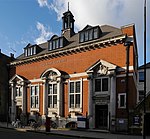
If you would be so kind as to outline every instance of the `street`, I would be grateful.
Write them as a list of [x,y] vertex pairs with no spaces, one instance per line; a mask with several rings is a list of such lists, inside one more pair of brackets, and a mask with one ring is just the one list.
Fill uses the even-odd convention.
[[0,139],[11,139],[9,138],[14,139],[76,139],[76,137],[71,137],[52,135],[49,134],[49,135],[38,133],[31,132],[19,131],[11,129],[0,128]]

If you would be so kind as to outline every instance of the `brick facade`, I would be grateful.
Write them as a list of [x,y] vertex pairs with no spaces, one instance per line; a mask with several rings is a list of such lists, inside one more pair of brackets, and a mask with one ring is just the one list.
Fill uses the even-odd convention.
[[[11,63],[11,69],[15,69],[15,73],[10,82],[12,86],[12,94],[16,94],[16,85],[23,89],[22,93],[26,93],[26,100],[21,96],[22,102],[26,102],[26,110],[24,114],[29,113],[28,119],[33,118],[33,111],[38,112],[41,117],[48,116],[55,120],[58,118],[61,120],[64,118],[71,121],[77,119],[78,115],[83,117],[88,116],[89,124],[89,128],[96,128],[109,129],[113,131],[117,128],[113,127],[117,124],[117,118],[127,118],[125,109],[118,109],[118,93],[125,93],[125,82],[120,81],[125,79],[126,59],[126,48],[124,44],[128,37],[132,38],[130,49],[129,58],[129,107],[131,109],[135,108],[136,100],[136,85],[134,79],[133,80],[135,74],[137,61],[136,56],[136,43],[134,25],[125,26],[120,29],[105,25],[107,26],[99,27],[102,31],[98,39],[96,39],[81,43],[79,41],[81,33],[91,29],[93,32],[94,28],[88,26],[78,33],[74,33],[73,28],[62,30],[66,32],[71,30],[71,33],[67,33],[67,38],[62,32],[62,36],[66,38],[68,41],[63,48],[51,50],[47,50],[52,44],[49,43],[61,38],[54,36],[48,42],[39,45],[43,51],[35,55],[25,56],[26,52]],[[36,95],[36,89],[32,90],[32,86],[37,86],[38,90],[38,100],[31,104],[32,99],[31,95],[34,91]],[[18,105],[22,109],[24,107],[17,102],[12,104],[13,113],[10,114],[13,121],[16,111],[15,106]],[[108,116],[102,118],[107,123],[103,125],[96,115],[101,115],[101,111]],[[102,85],[97,92],[96,84]],[[29,49],[33,46],[28,46],[24,49]],[[31,108],[31,105],[36,105],[35,108]],[[108,33],[110,28],[110,33],[106,34],[106,29]],[[70,20],[70,22],[74,22],[74,20]],[[55,92],[57,96],[55,99]],[[16,99],[13,96],[12,99]],[[113,121],[116,121],[114,124]]]

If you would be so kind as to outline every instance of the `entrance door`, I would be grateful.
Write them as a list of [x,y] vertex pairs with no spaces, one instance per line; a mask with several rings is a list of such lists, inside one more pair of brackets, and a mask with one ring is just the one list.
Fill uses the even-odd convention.
[[108,105],[96,105],[95,108],[95,127],[101,129],[107,129],[108,125]]
[[20,119],[20,116],[22,112],[21,106],[16,106],[16,118],[19,119]]

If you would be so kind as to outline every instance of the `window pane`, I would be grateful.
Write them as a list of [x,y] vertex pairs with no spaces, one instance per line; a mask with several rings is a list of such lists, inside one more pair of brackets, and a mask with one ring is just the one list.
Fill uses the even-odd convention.
[[39,91],[39,87],[37,86],[35,86],[35,95],[38,95]]
[[74,106],[74,95],[70,95],[70,108],[73,108]]
[[54,104],[53,108],[57,108],[57,95],[54,95],[53,98],[53,106]]
[[52,96],[48,96],[48,107],[52,107]]
[[49,46],[49,50],[52,50],[52,42],[50,40]]
[[36,96],[35,99],[35,104],[36,106],[34,107],[38,108],[39,100],[38,101],[38,96]]
[[36,54],[36,47],[33,47],[33,54]]
[[94,39],[97,39],[98,37],[98,28],[95,28],[94,31]]
[[53,44],[53,49],[57,48],[56,47],[56,41],[54,39],[52,46]]
[[35,94],[35,87],[33,85],[31,88],[31,96],[34,96]]
[[70,82],[70,93],[74,93],[74,82]]
[[31,97],[31,108],[35,108],[35,98],[33,97]]
[[76,93],[80,93],[80,81],[78,82],[76,82]]
[[125,105],[125,95],[120,95],[120,107],[124,107]]
[[81,32],[80,35],[80,42],[84,42],[84,32]]
[[48,94],[52,94],[52,84],[49,84],[48,89]]
[[33,47],[31,47],[30,50],[30,55],[33,55]]
[[19,96],[22,96],[22,91],[20,87],[19,90]]
[[30,48],[28,48],[28,56],[30,56]]
[[27,51],[27,49],[25,49],[25,56],[28,56]]
[[63,38],[60,38],[60,43],[59,41],[60,45],[59,43],[60,48],[63,47]]
[[86,31],[85,34],[85,41],[88,41],[88,31]]
[[53,94],[57,94],[57,84],[53,84]]
[[56,48],[59,48],[59,39],[57,39],[56,42]]
[[103,80],[102,78],[102,91],[108,91],[108,78],[104,78]]
[[144,72],[139,72],[139,82],[144,82]]
[[93,38],[93,29],[89,30],[89,40],[92,40]]
[[101,91],[101,79],[96,79],[95,82],[95,91]]
[[80,94],[76,94],[76,100],[75,105],[76,103],[76,108],[80,108]]

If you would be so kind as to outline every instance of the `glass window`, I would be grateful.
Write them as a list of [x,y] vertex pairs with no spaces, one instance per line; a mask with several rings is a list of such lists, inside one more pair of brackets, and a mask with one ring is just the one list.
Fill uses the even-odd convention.
[[52,94],[52,84],[49,84],[48,90],[48,94]]
[[89,40],[92,40],[93,38],[93,29],[89,30]]
[[70,93],[74,93],[74,82],[70,82]]
[[102,81],[102,91],[108,91],[108,78],[103,78]]
[[101,91],[101,79],[96,79],[95,82],[95,91],[98,92],[96,91]]
[[59,39],[57,39],[56,42],[56,48],[59,48]]
[[76,103],[75,101],[76,107],[75,105],[76,108],[80,108],[80,94],[76,94]]
[[22,96],[22,94],[21,87],[16,87],[16,96],[18,97]]
[[31,91],[30,89],[31,93],[30,92],[31,95],[31,108],[39,108],[39,86],[31,86]]
[[52,42],[50,40],[49,46],[49,50],[52,50]]
[[99,92],[108,91],[108,78],[102,78],[98,79],[95,79],[95,92]]
[[28,52],[26,48],[25,51],[25,56],[28,56]]
[[60,48],[63,47],[63,38],[60,38],[59,42],[60,44],[59,43]]
[[79,81],[77,82],[76,83],[76,93],[80,93],[80,81]]
[[119,102],[118,107],[121,108],[126,108],[126,94],[124,93],[122,93],[118,95],[119,98]]
[[30,56],[30,48],[28,48],[28,56]]
[[52,43],[53,47],[53,49],[56,49],[56,43],[55,39]]
[[139,72],[139,82],[144,82],[144,72]]
[[81,88],[80,90],[81,86],[81,81],[73,81],[75,82],[70,82],[70,86],[69,99],[70,97],[69,101],[71,102],[69,102],[70,106],[70,108],[80,108],[81,106]]
[[33,47],[33,53],[35,56],[36,52],[36,47]]
[[94,39],[97,39],[98,37],[98,28],[94,28]]
[[89,34],[87,30],[85,33],[85,41],[88,41],[88,34]]
[[52,108],[53,104],[52,106],[52,96],[48,96],[48,107],[51,108]]
[[48,87],[48,108],[57,108],[57,84],[49,84]]
[[53,94],[57,94],[57,84],[53,84]]
[[80,35],[80,42],[84,42],[84,32],[81,32]]
[[33,55],[33,47],[29,48],[30,50],[30,55]]

